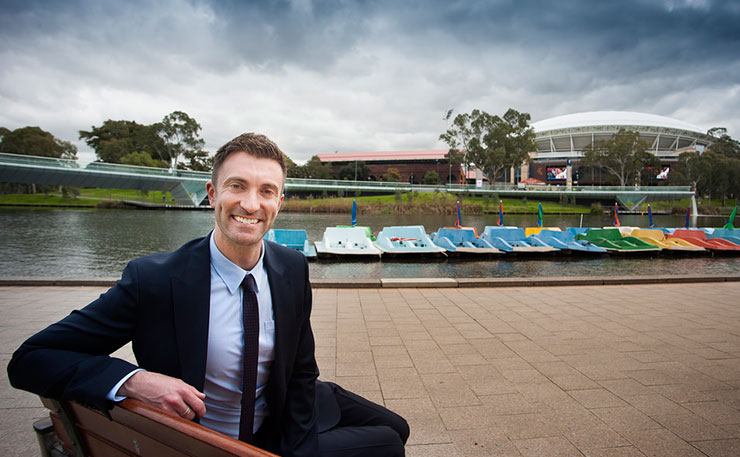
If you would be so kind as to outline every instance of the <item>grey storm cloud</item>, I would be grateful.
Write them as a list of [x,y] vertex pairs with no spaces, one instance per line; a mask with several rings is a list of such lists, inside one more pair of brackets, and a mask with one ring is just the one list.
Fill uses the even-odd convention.
[[39,125],[66,139],[76,140],[76,132],[115,117],[153,123],[177,108],[197,117],[210,150],[243,129],[260,129],[278,137],[301,161],[316,153],[334,150],[369,150],[441,147],[437,139],[444,126],[440,119],[449,107],[459,112],[479,108],[500,114],[510,107],[531,113],[533,120],[580,111],[617,109],[645,112],[679,118],[706,128],[725,125],[733,136],[740,136],[739,93],[740,6],[737,2],[701,0],[627,0],[615,2],[573,1],[308,1],[91,1],[0,1],[0,126]]

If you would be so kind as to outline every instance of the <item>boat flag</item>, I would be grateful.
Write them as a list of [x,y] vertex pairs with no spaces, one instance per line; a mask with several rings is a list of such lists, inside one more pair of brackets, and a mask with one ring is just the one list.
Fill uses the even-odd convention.
[[652,209],[651,211],[651,207],[648,203],[648,211],[649,223],[649,227],[652,228],[654,227]]
[[614,225],[619,228],[620,224],[618,212],[618,203],[615,203],[614,212]]
[[459,228],[462,225],[461,220],[461,208],[460,203],[461,202],[457,201],[457,219],[455,223],[455,226]]
[[502,200],[500,200],[499,215],[498,225],[501,226],[503,226],[503,207]]
[[690,225],[690,205],[687,209],[685,223],[685,228],[688,229],[689,229]]
[[738,208],[738,206],[736,205],[729,217],[729,221],[725,224],[723,228],[726,229],[734,230],[734,221]]
[[357,207],[356,200],[353,200],[352,213],[352,219],[351,224],[353,227],[357,225]]
[[538,211],[538,227],[542,227],[543,225],[543,211],[542,206],[540,201]]

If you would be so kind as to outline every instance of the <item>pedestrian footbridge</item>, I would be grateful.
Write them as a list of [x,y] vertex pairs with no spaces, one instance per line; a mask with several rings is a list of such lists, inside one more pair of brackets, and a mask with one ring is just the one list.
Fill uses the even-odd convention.
[[[199,205],[206,197],[205,183],[210,179],[210,173],[93,162],[84,166],[73,160],[0,153],[0,182],[58,185],[82,187],[169,191],[179,205]],[[547,186],[539,185],[524,187],[509,185],[485,185],[481,187],[460,185],[424,185],[405,183],[287,178],[285,187],[286,193],[298,191],[311,192],[344,192],[350,195],[357,193],[387,193],[417,191],[422,192],[447,192],[457,194],[470,194],[514,198],[556,199],[568,195],[578,200],[615,201],[630,209],[646,202],[692,198],[693,208],[696,215],[693,191],[687,186],[653,186],[640,188],[607,186]]]

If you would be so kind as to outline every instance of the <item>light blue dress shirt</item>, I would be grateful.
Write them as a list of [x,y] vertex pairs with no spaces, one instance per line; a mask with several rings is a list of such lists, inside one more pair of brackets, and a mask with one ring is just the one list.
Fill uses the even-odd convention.
[[257,383],[255,405],[254,432],[258,430],[268,412],[264,392],[274,358],[274,335],[275,331],[272,302],[267,273],[264,264],[264,245],[258,262],[251,271],[245,271],[225,257],[216,246],[213,235],[210,238],[211,268],[211,285],[207,360],[204,391],[207,414],[200,420],[200,424],[238,439],[241,408],[242,356],[244,341],[242,317],[242,290],[240,286],[246,274],[251,273],[256,281],[260,323]]

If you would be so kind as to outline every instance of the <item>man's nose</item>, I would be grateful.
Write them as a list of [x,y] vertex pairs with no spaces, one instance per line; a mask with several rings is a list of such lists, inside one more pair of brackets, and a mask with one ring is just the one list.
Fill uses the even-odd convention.
[[259,209],[259,202],[258,197],[255,192],[250,191],[245,193],[240,203],[242,208],[249,213],[253,213]]

